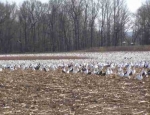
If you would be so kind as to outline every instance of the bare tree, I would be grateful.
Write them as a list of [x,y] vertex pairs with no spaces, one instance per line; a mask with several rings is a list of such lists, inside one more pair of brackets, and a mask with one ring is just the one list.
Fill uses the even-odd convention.
[[134,40],[137,40],[138,43],[144,45],[144,44],[146,45],[150,44],[150,12],[149,14],[150,10],[150,0],[147,0],[138,10],[137,14],[136,15],[136,20],[134,28]]
[[[2,46],[0,49],[1,52],[13,52],[11,51],[19,52],[42,52],[46,51],[46,52],[50,51],[54,52],[59,51],[65,51],[76,50],[93,47],[101,46],[120,45],[125,37],[126,30],[126,26],[129,20],[128,11],[125,5],[124,0],[96,0],[98,1],[90,0],[51,0],[47,3],[43,3],[37,0],[25,0],[19,8],[16,8],[16,5],[7,3],[7,4],[0,3],[0,45]],[[148,34],[142,34],[142,36],[148,36]],[[147,26],[142,26],[146,29]],[[141,32],[140,26],[138,26]]]

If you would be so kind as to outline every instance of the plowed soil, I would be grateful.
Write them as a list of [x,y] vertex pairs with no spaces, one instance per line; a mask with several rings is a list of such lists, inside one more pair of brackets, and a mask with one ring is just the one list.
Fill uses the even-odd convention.
[[66,74],[61,72],[60,70],[47,72],[35,71],[27,70],[23,71],[19,70],[14,71],[10,71],[4,70],[6,71],[0,72],[0,115],[122,115],[150,115],[150,77],[144,79],[144,80],[140,81],[133,79],[122,78],[117,76],[106,76],[90,75],[86,75],[81,73],[77,74]]

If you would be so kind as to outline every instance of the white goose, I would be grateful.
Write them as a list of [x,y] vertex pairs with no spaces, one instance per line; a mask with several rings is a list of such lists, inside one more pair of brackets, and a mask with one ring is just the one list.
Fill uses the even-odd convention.
[[73,73],[78,73],[80,70],[78,66],[74,66],[76,67],[73,67]]
[[130,79],[132,77],[128,74],[130,74],[130,71],[127,71],[124,75],[124,77],[126,77]]
[[120,66],[118,69],[118,72],[122,72],[123,70]]
[[47,67],[45,67],[42,69],[46,72],[50,71],[51,70]]
[[65,73],[69,74],[70,72],[69,68],[65,67],[63,67],[62,72]]
[[132,72],[133,76],[136,72],[135,67],[133,67]]
[[136,79],[141,80],[143,79],[143,76],[140,74],[139,73],[136,77]]
[[1,68],[0,66],[0,72],[4,71],[3,70],[2,66]]
[[119,72],[118,71],[118,76],[123,77],[124,77],[124,73],[123,70]]
[[10,70],[13,71],[15,70],[14,66],[10,66]]
[[106,75],[109,75],[113,73],[111,69],[109,68],[107,68],[106,73]]

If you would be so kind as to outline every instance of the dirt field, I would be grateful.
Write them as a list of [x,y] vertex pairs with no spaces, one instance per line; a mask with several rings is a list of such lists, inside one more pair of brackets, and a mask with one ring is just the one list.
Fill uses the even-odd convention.
[[18,71],[6,71],[0,72],[0,115],[9,115],[13,114],[18,115],[97,115],[116,115],[120,114],[125,115],[150,115],[150,78],[145,78],[142,82],[134,79],[130,79],[122,78],[115,76],[99,76],[95,75],[73,74],[63,74],[60,70],[56,71],[45,72],[37,71],[25,70],[27,71],[16,70]]
[[65,59],[89,59],[87,57],[83,57],[71,56],[21,56],[17,55],[19,56],[6,56],[0,57],[0,60],[52,60]]

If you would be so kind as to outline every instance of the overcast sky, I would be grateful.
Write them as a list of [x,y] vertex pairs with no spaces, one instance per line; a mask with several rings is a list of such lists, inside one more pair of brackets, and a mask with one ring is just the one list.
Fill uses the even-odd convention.
[[[127,2],[128,7],[131,12],[135,13],[136,11],[141,5],[145,0],[126,0]],[[19,5],[20,4],[25,0],[0,0],[0,1],[5,2],[7,1],[11,3],[11,2],[15,2]],[[47,2],[50,0],[39,0],[43,2]]]

